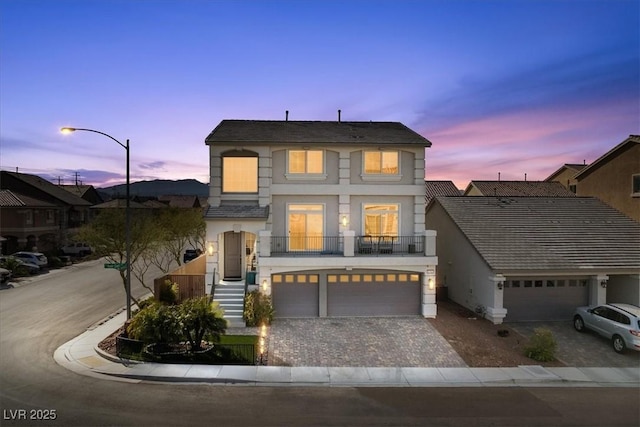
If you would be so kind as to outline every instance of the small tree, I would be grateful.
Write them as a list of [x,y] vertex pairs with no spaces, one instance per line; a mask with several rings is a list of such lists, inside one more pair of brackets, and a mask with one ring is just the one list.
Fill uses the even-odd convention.
[[190,345],[192,351],[197,351],[202,350],[202,342],[203,338],[207,333],[214,338],[215,342],[219,340],[220,335],[225,333],[227,325],[226,321],[223,317],[223,311],[219,306],[217,302],[210,302],[209,297],[204,297],[189,299],[182,302],[178,307],[178,314],[183,333]]

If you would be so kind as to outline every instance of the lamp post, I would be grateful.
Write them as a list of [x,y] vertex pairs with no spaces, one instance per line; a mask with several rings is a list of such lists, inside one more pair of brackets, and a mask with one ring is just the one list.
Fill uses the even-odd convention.
[[126,150],[126,207],[125,211],[126,221],[125,229],[126,237],[126,282],[125,286],[126,296],[126,306],[127,320],[131,319],[131,233],[131,224],[130,201],[130,160],[129,139],[127,139],[125,145],[110,135],[100,131],[84,128],[64,127],[60,129],[62,133],[69,133],[77,131],[84,131],[96,133],[108,137]]

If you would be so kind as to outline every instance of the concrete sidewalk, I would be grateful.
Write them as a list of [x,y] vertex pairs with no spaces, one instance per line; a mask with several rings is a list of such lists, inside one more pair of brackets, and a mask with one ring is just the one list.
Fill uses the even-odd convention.
[[97,349],[100,342],[124,324],[126,313],[121,312],[59,347],[53,356],[58,364],[77,373],[102,379],[129,382],[152,381],[184,383],[207,383],[276,386],[337,386],[360,387],[364,386],[387,387],[493,387],[515,386],[528,387],[534,386],[607,387],[640,387],[640,368],[578,367],[547,368],[537,365],[506,368],[433,367],[291,367],[269,366],[234,366],[145,363],[122,360]]

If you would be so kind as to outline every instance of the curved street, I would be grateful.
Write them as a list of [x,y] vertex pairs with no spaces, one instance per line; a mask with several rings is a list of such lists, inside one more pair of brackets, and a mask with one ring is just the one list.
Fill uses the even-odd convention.
[[[124,292],[117,272],[103,268],[103,261],[97,260],[56,270],[28,280],[17,288],[0,290],[0,395],[1,425],[98,426],[183,426],[209,424],[226,426],[335,425],[525,425],[555,426],[560,425],[637,425],[639,417],[637,409],[638,390],[634,388],[593,388],[497,387],[453,388],[305,387],[227,386],[206,384],[134,383],[104,380],[76,374],[58,365],[53,358],[54,351],[61,345],[79,335],[88,328],[120,310],[124,305]],[[147,292],[132,280],[132,294],[138,298]],[[148,277],[155,277],[158,272],[150,272]]]

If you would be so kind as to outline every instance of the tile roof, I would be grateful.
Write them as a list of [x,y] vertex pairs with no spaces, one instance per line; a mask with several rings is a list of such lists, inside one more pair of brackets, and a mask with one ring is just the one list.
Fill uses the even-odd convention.
[[263,219],[267,220],[269,213],[269,206],[260,206],[252,204],[236,204],[232,205],[223,205],[216,207],[209,206],[204,214],[205,219]]
[[459,189],[455,185],[452,181],[433,181],[425,180],[425,200],[427,204],[430,202],[433,197],[438,196],[460,196],[462,195]]
[[157,198],[161,202],[168,202],[169,206],[179,208],[197,208],[201,207],[200,202],[198,196],[192,195],[162,195]]
[[56,207],[54,204],[20,194],[13,192],[10,190],[0,190],[0,207]]
[[[91,209],[98,209],[121,208],[126,208],[126,199],[112,199],[112,200],[99,204],[91,206]],[[130,200],[130,209],[150,209],[152,208],[144,204]]]
[[226,143],[264,143],[275,144],[306,143],[310,144],[317,143],[322,144],[333,143],[356,144],[412,145],[431,146],[431,142],[419,134],[398,122],[295,121],[247,120],[223,120],[205,139],[205,144]]
[[21,181],[41,191],[46,193],[68,205],[75,206],[90,206],[91,203],[72,193],[71,193],[60,187],[36,175],[25,174],[21,173],[6,171],[1,171],[1,174],[5,174]]
[[473,180],[470,183],[465,191],[465,195],[474,187],[480,191],[485,196],[512,197],[543,197],[547,196],[556,197],[575,197],[574,193],[570,191],[559,182],[550,181],[479,181]]
[[86,192],[90,190],[93,187],[90,185],[59,185],[59,187],[82,198]]
[[565,270],[591,272],[595,270],[604,273],[623,272],[636,275],[640,268],[640,224],[595,198],[581,197],[554,198],[548,197],[497,198],[493,197],[437,197],[435,205],[440,204],[492,269],[504,272],[512,271]]

